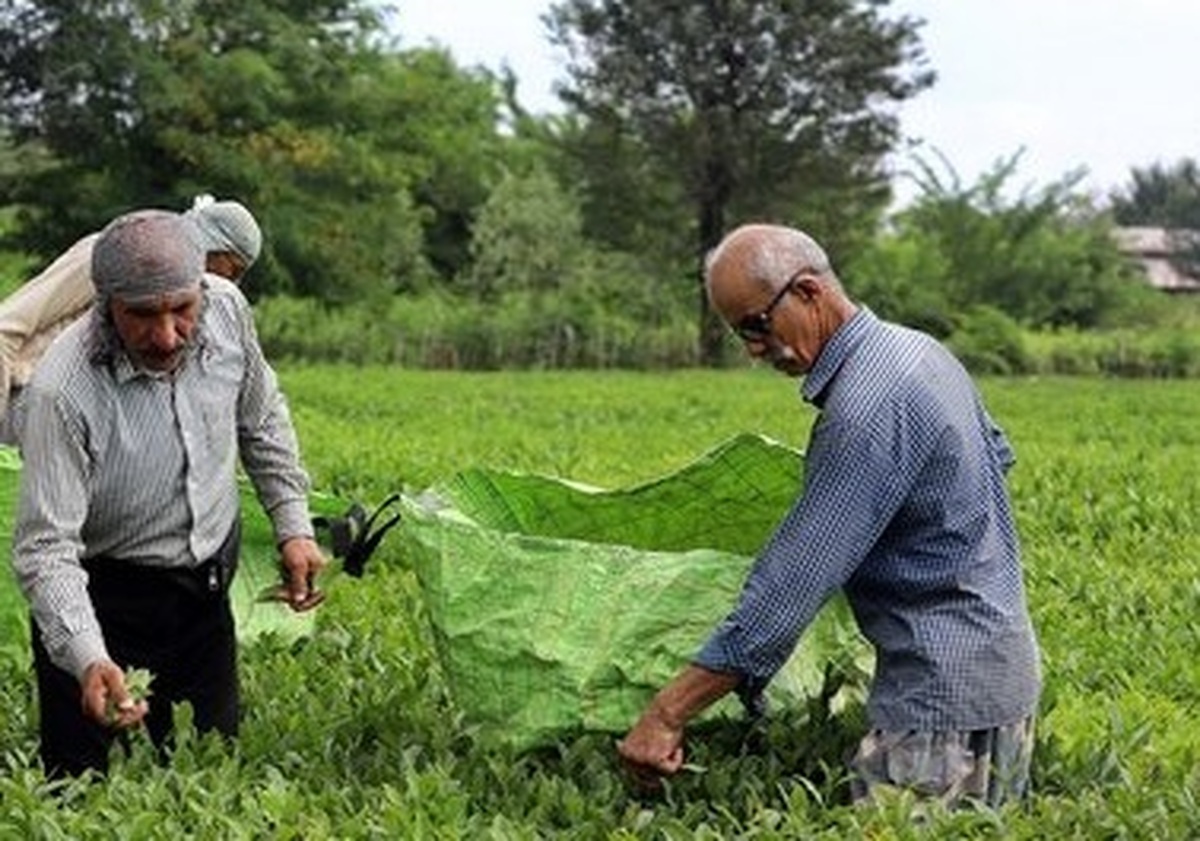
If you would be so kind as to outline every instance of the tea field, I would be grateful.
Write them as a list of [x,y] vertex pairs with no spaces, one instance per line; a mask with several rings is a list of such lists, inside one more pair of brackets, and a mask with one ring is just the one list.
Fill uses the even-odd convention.
[[[652,800],[634,796],[615,762],[615,734],[582,733],[546,750],[521,754],[483,746],[471,721],[456,708],[437,659],[420,588],[394,544],[386,540],[361,579],[327,575],[328,600],[304,634],[267,634],[246,645],[242,657],[244,723],[236,746],[196,737],[179,711],[180,742],[170,766],[160,766],[139,738],[105,780],[47,784],[36,764],[35,715],[23,608],[5,575],[0,595],[0,838],[713,838],[1191,838],[1200,836],[1200,539],[1196,529],[1200,500],[1200,389],[1195,382],[1082,379],[995,379],[981,383],[990,409],[1014,442],[1019,461],[1010,478],[1025,552],[1030,602],[1043,650],[1046,686],[1039,723],[1033,796],[1022,807],[949,813],[920,809],[903,796],[869,809],[846,806],[842,755],[860,735],[860,708],[783,710],[754,730],[731,720],[692,733],[688,771]],[[420,491],[466,467],[479,465],[551,474],[610,489],[638,484],[674,470],[738,432],[758,432],[802,448],[813,417],[792,382],[763,370],[661,373],[604,372],[471,374],[308,366],[280,371],[317,490],[373,503],[395,490]]]

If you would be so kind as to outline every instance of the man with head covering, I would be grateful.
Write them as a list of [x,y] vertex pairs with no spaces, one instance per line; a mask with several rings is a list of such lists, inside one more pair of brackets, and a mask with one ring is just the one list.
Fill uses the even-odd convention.
[[200,245],[206,253],[206,270],[237,281],[256,260],[261,250],[261,231],[253,215],[240,203],[228,200],[217,201],[211,195],[196,196],[192,207],[184,214],[194,222],[199,233]]
[[764,688],[790,656],[802,632],[833,592],[842,590],[877,658],[867,710],[870,726],[851,764],[851,790],[855,800],[869,801],[877,791],[900,788],[953,805],[971,801],[996,805],[1021,796],[1028,781],[1035,711],[1040,691],[1039,653],[1025,598],[1018,542],[1004,476],[1014,460],[1008,441],[989,415],[966,371],[942,345],[925,334],[880,320],[846,295],[822,248],[802,231],[773,225],[746,225],[731,232],[711,254],[706,267],[707,290],[712,304],[752,354],[789,376],[804,378],[801,396],[819,410],[806,453],[803,491],[757,558],[737,604],[679,676],[656,695],[618,749],[635,776],[651,784],[683,767],[685,723],[719,698],[733,691],[755,709]]
[[[239,550],[239,498],[235,471],[241,461],[272,524],[281,556],[286,597],[294,610],[308,610],[322,600],[314,579],[326,562],[315,542],[307,502],[308,482],[285,400],[257,341],[250,306],[234,283],[205,271],[201,237],[191,217],[164,211],[140,211],[117,218],[99,234],[91,254],[96,300],[89,313],[69,326],[47,352],[25,390],[24,464],[13,546],[15,576],[31,607],[40,714],[41,757],[48,775],[106,769],[109,749],[119,731],[145,723],[154,742],[162,747],[170,733],[173,702],[190,701],[198,728],[235,736],[238,723],[235,632],[228,594]],[[145,669],[155,675],[150,703],[131,697],[125,669]]]
[[[92,281],[91,257],[98,233],[92,233],[78,241],[36,276],[28,281],[0,303],[0,443],[13,443],[15,439],[14,423],[8,412],[10,401],[27,383],[35,365],[55,337],[90,307],[95,293]],[[237,201],[217,201],[210,195],[199,195],[185,215],[195,224],[201,246],[206,253],[206,270],[237,282],[258,258],[262,242],[260,229],[252,214]]]

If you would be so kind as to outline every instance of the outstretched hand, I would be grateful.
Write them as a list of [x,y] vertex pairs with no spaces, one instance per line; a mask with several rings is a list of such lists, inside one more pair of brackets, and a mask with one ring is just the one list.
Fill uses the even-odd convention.
[[316,578],[328,563],[315,540],[310,538],[298,537],[286,541],[281,547],[283,581],[280,594],[294,611],[301,612],[315,608],[324,600],[325,594],[316,587]]
[[81,680],[81,698],[84,715],[101,724],[121,729],[127,729],[139,726],[149,711],[149,703],[143,699],[135,699],[130,693],[126,685],[124,672],[111,660],[100,660],[89,665]]
[[662,787],[662,777],[677,774],[684,766],[684,729],[687,722],[738,685],[740,678],[737,674],[716,672],[692,663],[655,696],[634,726],[618,746],[620,757],[633,778],[645,791],[657,791]]
[[635,725],[618,745],[618,752],[627,771],[641,789],[652,792],[661,788],[662,777],[676,774],[684,765],[684,727],[667,722],[657,708],[653,704],[643,714]]

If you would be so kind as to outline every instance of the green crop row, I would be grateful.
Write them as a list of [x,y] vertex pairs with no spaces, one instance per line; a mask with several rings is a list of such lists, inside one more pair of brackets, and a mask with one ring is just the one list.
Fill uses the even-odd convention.
[[[1044,654],[1046,684],[1035,759],[1036,793],[1025,806],[1000,812],[921,813],[904,797],[868,810],[844,806],[843,755],[860,733],[861,709],[832,712],[820,705],[782,712],[755,730],[730,721],[692,734],[690,762],[698,769],[673,782],[659,799],[633,797],[614,759],[614,734],[581,734],[550,750],[521,755],[483,748],[455,702],[434,654],[420,589],[395,544],[386,541],[361,581],[334,574],[314,632],[297,643],[269,634],[246,646],[242,659],[245,713],[242,735],[235,747],[194,737],[181,710],[182,741],[171,767],[159,767],[140,741],[105,781],[48,785],[35,766],[35,710],[18,603],[2,601],[11,635],[0,646],[0,838],[849,838],[1189,838],[1200,834],[1200,740],[1194,734],[1200,687],[1198,498],[1194,455],[1200,442],[1200,394],[1186,382],[1004,378],[982,383],[989,405],[1012,438],[1019,458],[1011,480],[1027,562],[1029,595]],[[281,371],[317,488],[372,503],[393,489],[423,489],[463,467],[481,465],[556,474],[606,488],[636,484],[682,466],[700,452],[738,432],[761,432],[802,447],[813,416],[787,380],[766,371],[635,373],[451,373],[299,366]]]

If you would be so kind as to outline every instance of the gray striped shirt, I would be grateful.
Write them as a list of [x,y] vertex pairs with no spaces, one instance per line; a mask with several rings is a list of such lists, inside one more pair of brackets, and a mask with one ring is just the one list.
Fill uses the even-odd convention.
[[205,275],[203,308],[186,359],[171,376],[138,371],[120,350],[106,358],[97,355],[98,339],[104,329],[95,310],[66,330],[45,355],[25,392],[21,437],[24,466],[13,550],[13,566],[53,662],[77,676],[107,652],[87,591],[81,560],[101,556],[152,566],[192,566],[213,556],[237,519],[239,502],[236,475],[239,457],[273,523],[277,541],[313,534],[307,503],[308,479],[299,461],[298,446],[286,403],[258,342],[249,305],[236,286],[221,277]]
[[1018,542],[1003,475],[1014,460],[1006,438],[993,422],[966,372],[947,350],[927,335],[883,322],[863,308],[825,345],[804,384],[803,395],[821,408],[805,458],[805,490],[758,558],[736,608],[702,649],[696,662],[714,671],[742,674],[745,694],[753,698],[787,660],[801,632],[835,590],[844,590],[860,627],[877,653],[876,674],[867,709],[873,726],[887,730],[977,730],[1013,724],[1034,712],[1040,689],[1038,650],[1025,600]]

